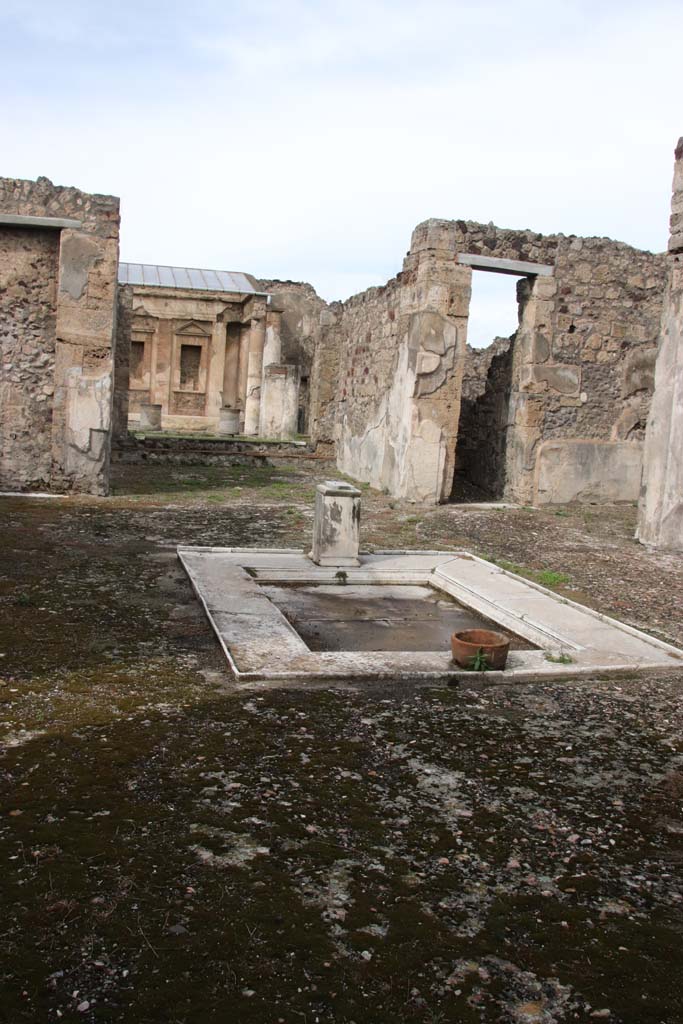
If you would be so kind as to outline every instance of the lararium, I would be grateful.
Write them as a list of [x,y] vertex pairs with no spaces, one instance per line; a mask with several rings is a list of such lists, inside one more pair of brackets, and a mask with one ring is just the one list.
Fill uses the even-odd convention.
[[318,487],[313,551],[309,555],[300,550],[206,547],[178,547],[178,554],[240,685],[279,685],[366,681],[425,682],[472,680],[474,674],[453,663],[448,640],[451,630],[493,627],[511,637],[511,648],[506,670],[476,674],[487,682],[514,681],[681,670],[683,651],[537,585],[466,551],[381,551],[361,554],[358,549],[359,492],[340,481],[328,481]]

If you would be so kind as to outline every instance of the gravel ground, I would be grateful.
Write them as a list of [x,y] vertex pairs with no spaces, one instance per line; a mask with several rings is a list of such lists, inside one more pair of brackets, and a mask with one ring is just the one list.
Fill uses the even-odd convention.
[[[3,552],[0,567],[0,977],[0,1021],[190,1024],[236,1020],[248,1024],[384,1024],[390,1022],[589,1022],[677,1024],[683,1019],[680,955],[683,926],[683,765],[681,677],[460,687],[237,691],[174,555],[177,543],[301,546],[309,541],[314,477],[330,476],[329,466],[294,468],[122,467],[113,499],[0,499]],[[472,506],[417,507],[364,492],[364,547],[466,547],[674,643],[683,644],[683,559],[645,551],[633,541],[634,508],[483,509]]]

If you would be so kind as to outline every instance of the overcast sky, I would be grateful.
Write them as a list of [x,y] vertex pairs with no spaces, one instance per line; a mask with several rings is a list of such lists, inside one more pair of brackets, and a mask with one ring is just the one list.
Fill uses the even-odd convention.
[[[680,74],[683,4],[680,0],[514,0],[343,0],[262,0],[258,4],[225,0],[107,0],[0,0],[1,174],[29,178],[44,174],[55,182],[122,197],[121,259],[247,271],[259,276],[309,280],[326,300],[337,299],[385,281],[399,270],[415,224],[428,217],[475,219],[508,227],[615,237],[651,251],[665,249],[674,145],[683,131],[683,93]],[[478,274],[470,339],[480,344],[514,329],[514,279]]]

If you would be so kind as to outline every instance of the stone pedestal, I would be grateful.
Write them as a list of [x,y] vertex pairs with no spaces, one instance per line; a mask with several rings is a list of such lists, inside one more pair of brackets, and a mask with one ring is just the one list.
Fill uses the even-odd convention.
[[261,398],[259,433],[262,437],[278,439],[293,439],[297,434],[298,417],[299,367],[293,364],[272,364],[264,368]]
[[162,404],[156,404],[146,403],[140,405],[140,411],[139,428],[143,430],[162,430]]
[[234,435],[239,433],[239,424],[240,414],[238,409],[226,408],[225,407],[220,410],[218,428],[218,433],[224,435]]
[[313,546],[310,556],[313,562],[321,566],[342,567],[356,567],[360,564],[359,560],[361,492],[347,482],[331,480],[317,485],[313,539]]

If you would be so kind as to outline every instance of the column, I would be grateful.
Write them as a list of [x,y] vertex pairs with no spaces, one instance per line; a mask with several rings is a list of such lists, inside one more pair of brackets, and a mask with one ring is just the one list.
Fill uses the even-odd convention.
[[209,361],[207,379],[207,398],[205,408],[205,415],[212,420],[212,425],[217,427],[221,408],[223,402],[222,397],[226,349],[226,323],[217,320],[213,325],[208,355]]
[[157,319],[156,324],[156,332],[154,338],[154,343],[152,369],[150,380],[150,403],[161,404],[164,415],[173,413],[173,364],[175,356],[173,328],[172,321],[165,319]]
[[298,433],[300,372],[298,365],[289,364],[284,367],[287,371],[284,382],[283,409],[281,435],[283,439],[294,439]]
[[263,368],[273,364],[281,363],[281,322],[282,314],[280,310],[271,308],[267,311],[266,322],[266,330],[263,359]]
[[247,324],[242,324],[240,336],[238,366],[238,404],[240,411],[240,429],[243,433],[244,426],[246,399],[248,362],[251,331],[251,321]]
[[239,396],[239,366],[240,344],[240,324],[230,323],[227,327],[223,388],[223,406],[234,410],[238,408]]
[[263,367],[263,357],[265,341],[265,318],[252,320],[250,334],[246,392],[244,415],[244,434],[254,436],[258,435],[259,425],[260,403]]

